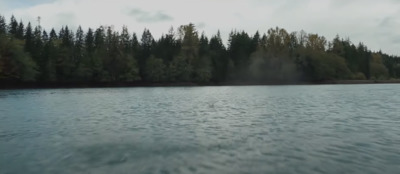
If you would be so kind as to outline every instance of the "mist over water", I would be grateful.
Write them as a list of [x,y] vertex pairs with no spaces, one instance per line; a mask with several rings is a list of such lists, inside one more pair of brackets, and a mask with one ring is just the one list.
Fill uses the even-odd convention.
[[183,87],[69,89],[5,90],[0,91],[0,174],[17,173],[147,173],[330,173],[398,173],[400,169],[400,85],[383,85],[252,86],[230,87]]

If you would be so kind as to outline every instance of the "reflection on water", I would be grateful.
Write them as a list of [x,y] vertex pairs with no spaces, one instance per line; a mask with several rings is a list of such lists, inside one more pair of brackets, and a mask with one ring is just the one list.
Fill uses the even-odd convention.
[[320,86],[263,86],[241,87],[191,87],[145,88],[77,89],[31,90],[0,90],[0,173],[167,173],[363,173],[397,173],[400,169],[400,96],[399,85],[324,85]]

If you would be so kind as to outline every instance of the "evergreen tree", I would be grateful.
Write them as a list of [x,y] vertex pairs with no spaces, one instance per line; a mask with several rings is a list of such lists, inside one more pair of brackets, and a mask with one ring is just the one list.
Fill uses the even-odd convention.
[[20,40],[24,39],[24,30],[25,30],[24,25],[21,20],[20,22],[17,29],[15,37],[18,39],[22,39]]
[[94,36],[93,30],[90,28],[89,28],[87,33],[85,37],[85,41],[86,51],[89,57],[91,57],[93,54],[95,49]]
[[85,38],[84,33],[81,27],[80,25],[76,31],[75,40],[73,51],[74,61],[76,69],[74,73],[74,75],[78,81],[85,81],[90,79],[91,77],[90,64],[88,59],[86,55],[85,44]]
[[58,39],[58,37],[54,29],[55,28],[53,28],[50,33],[50,37],[48,38],[52,41],[56,41],[54,40]]
[[215,82],[221,82],[226,80],[229,72],[230,67],[232,63],[228,58],[226,49],[222,42],[221,36],[220,35],[218,31],[217,35],[213,36],[210,40],[209,49],[209,55],[211,59],[212,63],[212,73],[213,75],[212,80]]
[[68,48],[72,48],[74,44],[74,33],[67,27],[69,26],[65,26],[65,28],[61,29],[59,36],[59,38],[60,38],[62,42],[61,41],[61,46]]
[[145,70],[146,68],[146,62],[147,60],[150,56],[152,52],[152,48],[154,44],[154,40],[152,35],[150,31],[147,29],[145,29],[142,35],[140,46],[140,53],[138,57],[139,68],[139,72],[142,79],[145,80],[146,80]]
[[128,28],[125,26],[123,26],[122,31],[120,37],[120,43],[123,49],[124,54],[126,54],[131,55],[132,49],[130,38],[130,33],[129,35]]
[[138,54],[140,50],[140,44],[137,37],[136,33],[133,33],[132,35],[131,44],[133,55],[134,57],[138,57]]
[[95,40],[94,45],[95,43],[95,49],[98,50],[103,48],[105,43],[105,34],[104,27],[102,26],[100,27],[97,29],[96,28],[95,35]]
[[105,31],[103,26],[100,26],[100,27],[96,29],[94,36],[94,54],[92,58],[91,56],[92,80],[95,81],[102,81],[104,72],[103,71],[103,57],[106,56],[105,36]]
[[58,62],[57,62],[59,59],[58,46],[57,41],[58,43],[58,38],[54,28],[50,31],[50,35],[49,38],[47,42],[45,42],[44,50],[42,55],[46,61],[45,67],[43,71],[43,77],[46,82],[53,82],[57,81],[57,71],[56,67],[58,64]]
[[255,52],[260,45],[261,40],[259,32],[257,31],[252,38],[250,52]]
[[193,23],[189,23],[191,24],[181,26],[178,30],[181,42],[181,50],[179,55],[177,59],[179,63],[178,65],[182,66],[178,70],[182,71],[178,73],[182,81],[208,81],[210,77],[208,72],[210,68],[208,60],[201,60],[201,57],[199,55],[199,47],[200,45],[198,33]]
[[152,50],[152,53],[154,56],[162,59],[165,65],[167,65],[172,62],[173,58],[179,54],[180,50],[180,45],[178,41],[176,40],[175,35],[174,29],[171,27],[168,33],[164,35],[157,41]]
[[37,73],[36,69],[36,65],[34,61],[30,57],[23,49],[23,42],[14,39],[8,38],[4,35],[0,35],[0,82],[19,81],[19,82],[34,81]]
[[252,50],[251,46],[252,40],[247,33],[243,32],[245,31],[239,32],[235,31],[230,33],[228,47],[228,54],[233,63],[234,69],[235,69],[230,76],[231,79],[234,80],[244,81],[248,79],[247,77],[249,72],[248,73],[248,68],[250,64],[250,55],[252,54]]
[[42,35],[42,39],[43,43],[47,43],[49,41],[49,37],[46,31],[47,30],[43,30]]
[[28,53],[32,53],[34,49],[34,40],[33,31],[31,25],[31,23],[29,22],[26,28],[25,33],[25,37],[24,35],[25,41],[25,51],[30,52]]
[[153,56],[152,56],[148,59],[147,59],[145,71],[145,76],[148,81],[153,82],[161,82],[165,81],[166,77],[165,75],[166,75],[165,71],[166,67],[162,59],[156,58]]
[[63,26],[60,30],[58,35],[61,40],[63,38],[65,33],[64,26]]
[[14,36],[16,36],[18,28],[18,23],[15,18],[14,15],[12,15],[10,21],[10,23],[8,27],[9,27],[8,32],[9,33]]
[[199,42],[199,56],[202,57],[207,56],[207,55],[209,52],[209,41],[207,37],[208,36],[205,36],[204,32],[203,32],[200,37]]
[[59,35],[60,42],[57,46],[58,53],[56,57],[56,79],[62,81],[77,81],[74,76],[75,76],[75,72],[77,68],[76,65],[77,65],[76,60],[73,53],[74,49],[74,35],[72,31],[67,27],[69,26],[65,26],[60,30]]
[[[125,26],[124,26],[121,34],[119,37],[119,41],[118,50],[120,54],[120,56],[117,60],[118,75],[118,80],[123,81],[135,81],[139,79],[139,71],[137,65],[136,59],[134,57],[134,49],[132,44],[137,44],[131,40],[129,32],[127,27]],[[137,38],[135,38],[136,40],[137,42]]]
[[5,34],[6,34],[7,30],[7,25],[4,17],[0,15],[0,35]]
[[31,55],[33,60],[37,63],[39,71],[39,79],[42,80],[44,79],[44,75],[46,74],[43,74],[45,68],[46,62],[42,54],[43,50],[42,50],[44,45],[43,42],[42,34],[42,30],[40,26],[36,26],[33,33],[33,46],[32,50],[30,50]]

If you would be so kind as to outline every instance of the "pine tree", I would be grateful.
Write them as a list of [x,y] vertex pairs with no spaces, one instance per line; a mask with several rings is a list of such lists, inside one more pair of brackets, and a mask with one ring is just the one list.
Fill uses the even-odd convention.
[[259,46],[261,41],[260,35],[258,31],[257,31],[252,38],[250,51],[253,52],[255,52]]
[[146,80],[146,77],[145,72],[147,59],[149,58],[152,52],[152,46],[154,45],[154,41],[153,37],[151,33],[148,29],[145,29],[142,35],[140,46],[140,53],[138,57],[139,69],[140,75],[142,79]]
[[7,30],[7,25],[4,17],[0,15],[0,36],[2,34],[6,34]]
[[132,55],[134,59],[135,62],[137,63],[140,56],[140,44],[137,37],[136,33],[133,33],[132,36],[131,41],[131,45]]
[[35,63],[27,53],[23,51],[23,42],[18,40],[7,37],[4,35],[0,35],[0,80],[1,84],[9,82],[16,82],[14,81],[20,82],[35,81],[37,72]]
[[30,52],[33,60],[37,63],[39,70],[40,74],[39,75],[39,79],[42,80],[44,79],[44,75],[46,75],[43,73],[45,70],[46,61],[42,55],[43,49],[42,51],[44,44],[43,45],[42,34],[42,30],[40,26],[36,26],[33,33],[33,47],[31,51]]
[[57,80],[62,81],[76,81],[74,74],[77,68],[76,65],[76,61],[74,57],[73,50],[74,52],[74,35],[72,31],[67,27],[69,26],[65,26],[60,30],[59,35],[59,39],[61,42],[58,47],[57,50],[56,66],[56,76]]
[[103,47],[105,43],[104,44],[105,40],[104,42],[105,38],[105,34],[104,27],[102,26],[98,28],[95,32],[95,43],[94,41],[95,48],[98,50],[103,48],[101,47]]
[[130,35],[128,31],[128,28],[125,26],[123,26],[121,35],[120,36],[120,42],[122,43],[120,43],[123,49],[124,53],[124,54],[131,55],[132,49],[130,48],[132,48],[130,39]]
[[57,43],[58,39],[56,32],[53,27],[53,29],[50,31],[50,35],[49,38],[47,42],[45,42],[44,50],[42,56],[47,60],[46,63],[44,71],[44,80],[47,82],[52,82],[57,81],[57,72],[56,68],[59,54],[58,51],[56,41]]
[[222,42],[222,40],[220,34],[217,34],[210,39],[209,50],[210,57],[212,62],[212,75],[213,73],[212,81],[217,82],[225,81],[227,78],[230,62],[228,57],[227,56],[227,52],[225,47]]
[[230,33],[230,35],[228,45],[228,52],[229,56],[233,63],[234,68],[235,70],[231,73],[232,80],[247,80],[248,74],[248,69],[250,62],[250,54],[252,54],[251,49],[251,44],[252,40],[247,33],[243,32],[245,31],[239,32],[235,31]]
[[82,26],[79,26],[76,33],[75,37],[74,50],[74,57],[77,64],[79,67],[79,62],[81,61],[84,56],[84,33],[81,27]]
[[46,31],[47,30],[43,30],[42,35],[42,41],[45,45],[49,40],[49,36]]
[[59,37],[61,40],[62,41],[61,46],[68,48],[72,48],[74,44],[74,33],[67,27],[69,26],[65,26],[63,30],[62,28],[59,35]]
[[61,40],[64,36],[65,34],[65,32],[64,25],[60,30],[58,35]]
[[21,41],[24,37],[24,29],[25,31],[24,25],[22,21],[20,21],[20,22],[17,29],[15,37],[18,39],[21,39]]
[[49,39],[50,41],[54,41],[54,40],[58,39],[57,35],[53,27],[52,30],[51,30]]
[[207,56],[207,55],[209,52],[209,41],[207,37],[208,36],[205,36],[204,32],[203,32],[200,37],[199,42],[199,56],[202,57]]
[[[120,54],[120,59],[117,60],[118,64],[118,68],[120,69],[119,74],[119,80],[124,81],[129,81],[127,82],[135,81],[139,79],[139,72],[136,59],[135,58],[135,54],[134,52],[137,46],[137,40],[135,33],[132,37],[136,37],[131,39],[128,30],[129,29],[125,26],[124,26],[121,34],[119,37],[119,45],[118,47],[120,51],[121,55]],[[133,41],[133,39],[136,39],[136,41]]]
[[169,64],[178,53],[179,53],[180,49],[175,38],[175,36],[173,28],[171,27],[168,33],[162,36],[156,43],[152,51],[152,55],[154,55],[154,56],[162,59],[165,64]]
[[74,73],[75,73],[74,76],[77,80],[82,81],[87,80],[89,79],[91,75],[88,65],[89,63],[86,56],[85,52],[84,37],[84,33],[81,27],[82,26],[79,26],[76,32],[75,39],[74,47],[73,49],[74,65],[76,69]]
[[103,69],[103,57],[106,56],[107,52],[106,53],[105,38],[105,33],[104,28],[105,27],[101,26],[95,31],[94,36],[94,54],[91,60],[92,78],[93,81],[102,81],[104,72]]
[[8,27],[9,27],[8,32],[13,35],[16,36],[18,28],[18,23],[15,18],[14,15],[12,15],[10,21],[10,23]]
[[138,57],[138,55],[140,48],[140,44],[137,37],[136,33],[134,33],[133,32],[131,41],[131,45],[132,49],[131,47],[134,57]]
[[86,51],[89,57],[91,57],[93,55],[95,47],[94,38],[94,34],[92,29],[90,28],[89,28],[87,33],[85,37],[85,43]]
[[31,23],[29,22],[26,28],[24,37],[25,41],[25,51],[26,51],[30,53],[32,53],[34,49],[34,40],[33,31],[31,25]]

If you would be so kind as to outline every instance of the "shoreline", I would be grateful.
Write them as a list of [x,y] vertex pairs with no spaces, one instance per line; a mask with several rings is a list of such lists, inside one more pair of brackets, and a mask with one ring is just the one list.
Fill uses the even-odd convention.
[[160,83],[138,82],[107,82],[85,83],[80,82],[62,83],[49,83],[27,82],[17,82],[5,84],[6,83],[0,84],[0,90],[5,89],[48,89],[71,88],[109,88],[132,87],[191,87],[214,86],[273,86],[296,85],[343,85],[366,84],[400,84],[400,79],[396,80],[338,80],[315,82],[268,82],[264,83],[246,82],[231,82],[211,83],[213,82],[205,83],[184,82],[170,83]]

